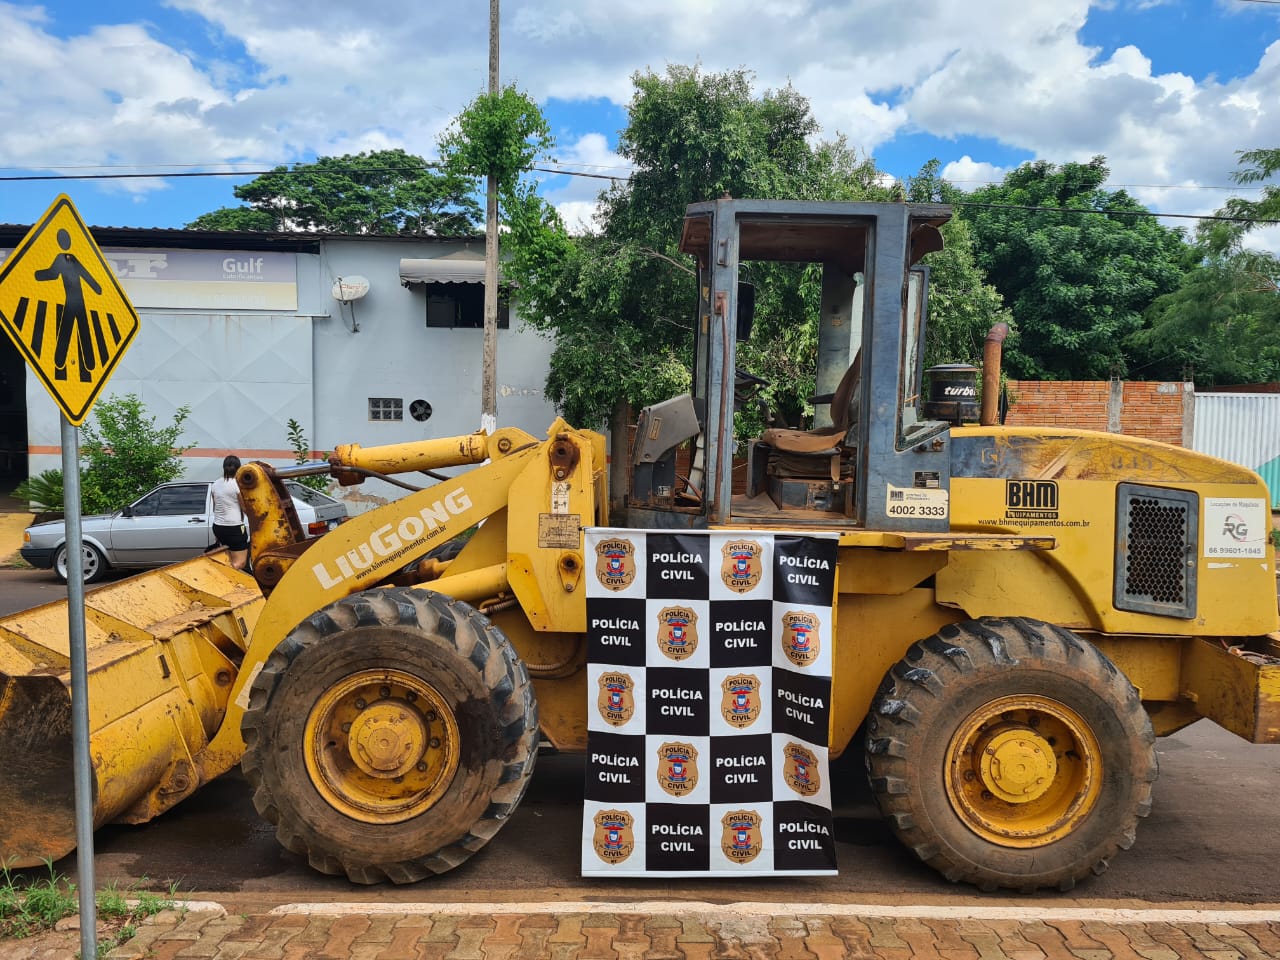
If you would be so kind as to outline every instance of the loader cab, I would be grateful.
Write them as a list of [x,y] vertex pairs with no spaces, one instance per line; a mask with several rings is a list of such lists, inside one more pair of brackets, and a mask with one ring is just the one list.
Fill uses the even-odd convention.
[[[925,254],[942,248],[938,227],[950,217],[949,208],[934,204],[721,200],[690,205],[683,227],[680,249],[697,261],[698,287],[691,393],[642,410],[632,451],[629,523],[653,527],[737,525],[931,531],[948,529],[947,493],[949,486],[948,422],[925,417],[921,401],[928,270],[916,264]],[[819,317],[768,317],[769,324],[817,324],[814,385],[805,421],[788,423],[776,413],[757,409],[767,381],[739,364],[739,346],[764,319],[756,302],[757,282],[782,264],[821,288]],[[767,426],[744,436],[741,424],[763,420]],[[757,415],[749,417],[735,416],[755,405]]]

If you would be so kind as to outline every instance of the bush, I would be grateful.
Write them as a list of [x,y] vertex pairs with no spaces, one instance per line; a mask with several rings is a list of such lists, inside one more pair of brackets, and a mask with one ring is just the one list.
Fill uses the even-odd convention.
[[81,503],[84,514],[111,512],[122,507],[159,484],[175,480],[184,474],[182,455],[194,445],[177,446],[183,425],[190,414],[190,408],[184,405],[175,412],[173,421],[168,427],[158,427],[154,417],[149,417],[140,398],[134,393],[98,401],[94,408],[94,423],[86,422],[81,428],[80,455],[88,463],[83,472]]
[[30,511],[39,514],[55,513],[61,515],[64,510],[64,488],[62,471],[58,469],[50,469],[22,481],[13,491],[13,497],[26,501]]

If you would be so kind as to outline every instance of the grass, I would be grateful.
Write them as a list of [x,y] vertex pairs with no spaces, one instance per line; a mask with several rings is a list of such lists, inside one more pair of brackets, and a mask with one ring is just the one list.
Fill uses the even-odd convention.
[[[38,879],[18,878],[6,868],[0,868],[0,938],[27,938],[53,929],[60,920],[79,913],[78,894],[75,884],[65,877],[55,873],[50,862],[46,862],[48,876]],[[107,936],[97,942],[98,954],[102,955],[133,937],[139,921],[174,906],[176,888],[171,886],[167,895],[131,888],[123,890],[113,882],[97,892],[95,898],[98,920],[106,929]]]

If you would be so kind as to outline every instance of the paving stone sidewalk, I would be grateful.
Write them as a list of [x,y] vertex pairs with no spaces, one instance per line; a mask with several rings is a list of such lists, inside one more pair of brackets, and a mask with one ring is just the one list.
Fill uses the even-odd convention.
[[429,914],[357,913],[338,916],[315,913],[234,914],[211,912],[163,915],[141,927],[135,937],[106,955],[107,960],[415,960],[520,960],[527,958],[610,960],[628,958],[733,958],[743,960],[839,960],[846,957],[897,960],[1159,960],[1280,958],[1280,918],[1261,912],[1258,921],[1225,923],[1105,922],[1085,920],[993,920],[852,916],[807,913],[799,904],[794,915],[735,914],[730,907],[722,912]]

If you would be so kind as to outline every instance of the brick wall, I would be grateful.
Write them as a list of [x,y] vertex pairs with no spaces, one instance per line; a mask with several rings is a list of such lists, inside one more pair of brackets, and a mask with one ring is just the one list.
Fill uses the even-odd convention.
[[1175,445],[1189,446],[1191,439],[1190,435],[1184,436],[1184,403],[1189,406],[1194,400],[1190,383],[1185,390],[1182,383],[1146,382],[1124,382],[1119,433],[1138,436]]
[[1012,426],[1055,426],[1102,430],[1108,430],[1108,405],[1110,394],[1110,383],[1103,381],[1010,381],[1006,384],[1010,402],[1005,424]]
[[1101,430],[1142,437],[1176,445],[1187,445],[1193,396],[1193,385],[1187,382],[1059,381],[1008,381],[1010,402],[1005,424],[1013,426],[1054,426]]

